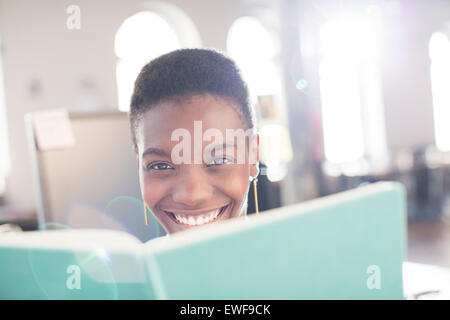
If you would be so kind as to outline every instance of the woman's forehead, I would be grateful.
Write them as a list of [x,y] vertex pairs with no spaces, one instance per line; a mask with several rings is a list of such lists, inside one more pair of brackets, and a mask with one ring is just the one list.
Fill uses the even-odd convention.
[[181,129],[185,129],[193,135],[196,132],[201,128],[202,134],[206,131],[218,130],[225,135],[227,130],[235,130],[242,129],[246,130],[245,124],[237,110],[237,106],[228,100],[209,95],[193,96],[185,100],[171,101],[163,102],[153,107],[144,114],[137,128],[137,138],[146,145],[150,143],[165,143],[171,140],[172,135]]

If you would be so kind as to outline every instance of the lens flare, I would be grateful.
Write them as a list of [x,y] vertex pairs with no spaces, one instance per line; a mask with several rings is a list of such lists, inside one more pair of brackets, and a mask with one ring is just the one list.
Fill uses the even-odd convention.
[[[108,203],[104,210],[104,218],[113,219],[120,222],[123,227],[130,233],[137,237],[143,242],[165,235],[164,231],[152,213],[149,207],[140,199],[130,196],[122,196],[115,198]],[[146,219],[148,219],[148,225],[146,225]]]
[[[118,299],[119,297],[117,282],[111,268],[107,252],[105,250],[100,251],[96,248],[91,249],[87,248],[83,250],[54,250],[34,248],[32,249],[27,249],[27,257],[33,280],[39,288],[41,292],[40,296],[50,299]],[[79,287],[75,288],[70,287],[70,282],[74,277],[78,277]],[[73,267],[80,272],[74,274],[70,273]]]
[[299,90],[303,90],[307,88],[308,84],[308,82],[306,80],[302,79],[298,81],[297,80],[296,87]]

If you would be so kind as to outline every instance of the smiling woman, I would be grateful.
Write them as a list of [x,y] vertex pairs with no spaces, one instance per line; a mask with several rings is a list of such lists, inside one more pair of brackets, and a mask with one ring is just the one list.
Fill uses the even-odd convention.
[[[169,234],[190,228],[197,227],[236,217],[246,216],[247,196],[251,181],[258,176],[258,137],[255,133],[255,123],[253,113],[249,103],[247,88],[234,62],[219,52],[205,49],[181,49],[162,56],[152,61],[143,68],[136,80],[130,108],[130,121],[134,146],[136,151],[142,197],[146,204],[159,222]],[[179,136],[180,131],[186,134]]]

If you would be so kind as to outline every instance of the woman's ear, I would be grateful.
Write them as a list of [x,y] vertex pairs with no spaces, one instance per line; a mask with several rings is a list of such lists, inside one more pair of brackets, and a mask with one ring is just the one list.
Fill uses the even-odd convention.
[[260,135],[256,134],[252,137],[250,144],[249,160],[250,168],[250,175],[254,178],[256,178],[259,174],[259,136]]

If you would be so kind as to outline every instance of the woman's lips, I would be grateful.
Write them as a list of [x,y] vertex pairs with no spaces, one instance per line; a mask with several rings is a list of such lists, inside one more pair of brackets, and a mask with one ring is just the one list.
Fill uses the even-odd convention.
[[224,206],[217,209],[205,211],[201,213],[186,213],[186,211],[181,212],[179,211],[173,211],[163,210],[174,222],[180,225],[187,226],[187,227],[204,225],[212,223],[218,220],[221,215],[225,212],[229,205],[228,204]]

